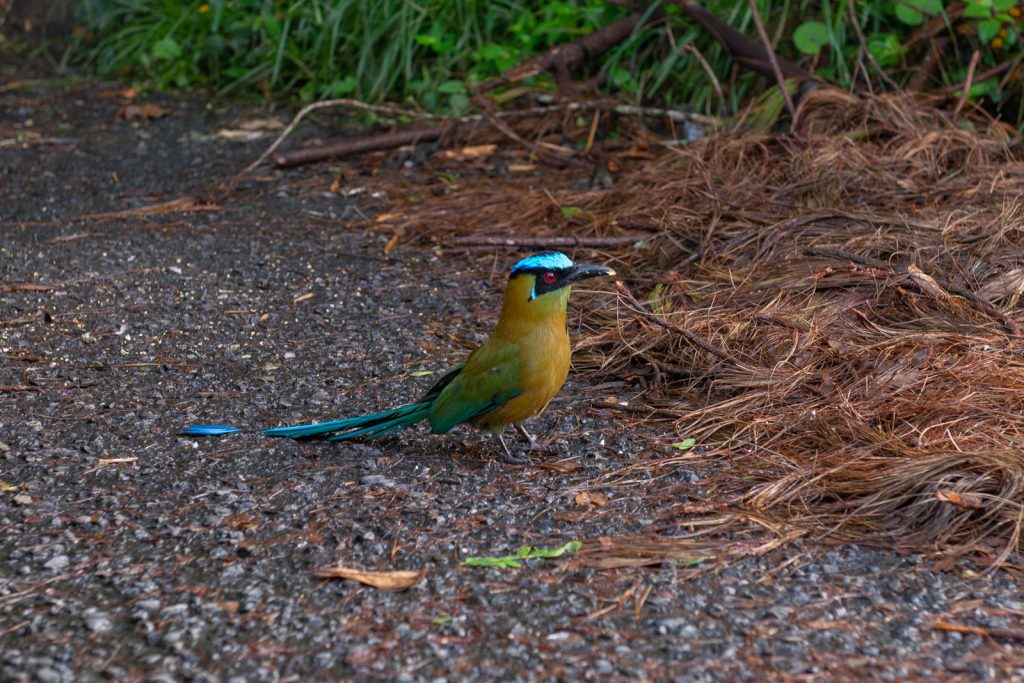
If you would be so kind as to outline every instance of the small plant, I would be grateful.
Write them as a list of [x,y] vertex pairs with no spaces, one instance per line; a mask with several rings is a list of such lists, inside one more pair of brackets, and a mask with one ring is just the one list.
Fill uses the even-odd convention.
[[521,569],[523,560],[542,558],[555,558],[567,553],[575,553],[582,546],[582,542],[574,540],[556,548],[540,548],[527,545],[522,546],[515,555],[500,556],[468,557],[461,563],[466,566],[483,567],[492,567],[510,569]]
[[[625,3],[591,0],[213,0],[82,0],[79,17],[83,25],[73,57],[104,75],[125,77],[153,87],[202,87],[220,94],[246,93],[308,101],[334,97],[405,103],[441,113],[463,113],[473,108],[472,87],[550,49],[615,22],[634,11]],[[821,77],[843,88],[859,86],[876,67],[885,70],[889,81],[906,86],[924,60],[936,35],[950,46],[925,83],[946,90],[965,81],[973,52],[981,56],[973,76],[999,68],[999,77],[973,78],[968,96],[1020,124],[1024,121],[1024,79],[1020,78],[1022,14],[1020,0],[876,0],[776,3],[758,0],[759,11],[779,55],[800,62]],[[731,115],[775,83],[735,65],[721,45],[673,5],[656,1],[643,5],[644,26],[584,68],[581,77],[595,79],[604,89],[634,103],[687,107],[706,114]],[[703,5],[723,21],[755,38],[748,0],[707,0]],[[550,74],[540,74],[517,86],[515,93],[555,88]],[[871,54],[871,66],[865,64],[865,48]]]

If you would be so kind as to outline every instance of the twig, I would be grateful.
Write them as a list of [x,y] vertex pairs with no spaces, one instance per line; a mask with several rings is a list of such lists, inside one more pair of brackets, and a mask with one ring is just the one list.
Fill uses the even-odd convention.
[[954,120],[958,118],[963,108],[967,101],[973,78],[976,67],[980,58],[980,50],[974,50],[968,68],[961,95],[952,115]]
[[[852,24],[857,35],[861,50],[877,72],[889,87],[895,90],[899,90],[899,86],[892,80],[884,69],[880,65],[875,58],[869,47],[865,36],[860,25],[855,9],[854,0],[847,0],[848,9],[850,14]],[[865,77],[867,73],[865,69]]]
[[985,637],[998,638],[1004,638],[1024,641],[1024,630],[982,627],[978,626],[956,624],[942,620],[938,620],[932,624],[932,629],[945,631],[980,635]]
[[727,105],[727,101],[720,83],[713,69],[699,50],[691,43],[687,43],[683,49],[693,55],[707,75],[723,107]]
[[673,410],[640,405],[624,405],[607,401],[599,401],[591,404],[591,407],[597,409],[607,409],[634,414],[641,413],[645,414],[649,416],[654,415],[674,420],[678,420],[684,413],[672,411]]
[[535,248],[558,247],[609,248],[633,244],[640,241],[657,237],[653,232],[635,235],[619,236],[527,237],[467,236],[458,237],[448,242],[456,246],[477,247],[512,247]]
[[[979,82],[981,82],[998,75],[1011,68],[1016,60],[1009,60],[976,75],[975,79]],[[950,95],[961,89],[967,90],[968,84],[965,80],[956,84],[951,85],[941,89],[936,92],[946,95]]]
[[534,153],[541,159],[556,165],[571,165],[579,167],[586,167],[586,163],[579,159],[565,154],[559,154],[527,140],[514,131],[507,123],[499,118],[490,108],[490,103],[481,95],[476,98],[478,103],[484,108],[484,116],[492,125],[507,137]]
[[791,130],[796,122],[796,111],[775,52],[760,16],[755,0],[747,0],[759,35],[766,51],[778,86],[781,90],[791,121]]
[[617,281],[615,285],[617,290],[627,302],[631,304],[633,312],[663,328],[684,337],[692,344],[712,355],[729,362],[737,366],[741,365],[738,360],[726,352],[718,349],[689,331],[674,324],[650,312],[646,308],[621,281]]

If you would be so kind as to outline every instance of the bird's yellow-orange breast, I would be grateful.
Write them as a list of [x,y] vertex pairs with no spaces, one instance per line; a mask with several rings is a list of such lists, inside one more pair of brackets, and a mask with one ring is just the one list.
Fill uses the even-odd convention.
[[494,431],[499,430],[510,424],[519,423],[540,413],[560,390],[567,376],[570,363],[570,341],[563,322],[560,327],[549,325],[540,326],[518,342],[521,367],[521,377],[520,393],[501,406],[481,417],[478,423],[482,428]]
[[568,374],[571,356],[570,342],[566,326],[566,307],[570,292],[569,287],[532,299],[533,275],[512,279],[507,287],[499,321],[492,338],[495,342],[512,344],[518,348],[520,365],[519,382],[519,394],[494,410],[480,417],[476,422],[480,427],[496,432],[508,425],[518,423],[540,413],[561,388]]

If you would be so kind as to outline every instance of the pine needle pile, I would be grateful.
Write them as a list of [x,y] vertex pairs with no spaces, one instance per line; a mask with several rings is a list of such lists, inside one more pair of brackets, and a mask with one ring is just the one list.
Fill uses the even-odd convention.
[[[472,215],[419,213],[437,227],[510,229],[514,222],[563,224],[563,234],[616,235],[640,228],[656,234],[644,244],[608,253],[636,297],[621,289],[617,306],[595,307],[586,317],[600,333],[585,338],[575,356],[576,368],[598,379],[624,379],[644,390],[630,401],[637,420],[647,414],[663,428],[672,414],[675,432],[705,446],[722,475],[743,482],[735,508],[823,537],[982,554],[997,562],[1024,548],[1024,307],[1024,144],[999,126],[957,127],[949,115],[898,96],[860,97],[824,89],[803,99],[793,134],[769,136],[719,134],[693,146],[678,148],[621,175],[612,189],[599,191],[548,190],[549,201],[538,201],[537,192],[491,194]],[[573,227],[558,219],[558,205],[582,209]]]

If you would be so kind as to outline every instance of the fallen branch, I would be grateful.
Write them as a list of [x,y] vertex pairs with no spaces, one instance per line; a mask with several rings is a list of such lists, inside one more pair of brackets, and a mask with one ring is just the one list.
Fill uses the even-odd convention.
[[[775,72],[772,66],[770,57],[763,46],[754,41],[741,32],[720,19],[705,8],[692,0],[668,0],[673,4],[680,8],[685,15],[697,23],[724,47],[734,61],[767,78],[776,79]],[[783,58],[775,58],[778,67],[784,77],[800,80],[812,80],[814,76],[795,63]]]
[[563,247],[598,248],[610,248],[632,244],[655,237],[654,233],[645,233],[637,235],[616,236],[532,237],[524,237],[468,236],[458,237],[448,243],[458,246],[475,247],[513,247],[534,248]]
[[394,148],[438,139],[453,128],[451,123],[432,127],[403,130],[360,138],[347,140],[321,146],[295,150],[274,156],[274,162],[280,167],[289,167],[311,163],[333,157],[340,157]]
[[500,87],[521,81],[548,71],[553,71],[560,86],[564,85],[568,79],[569,73],[583,65],[586,60],[596,58],[609,50],[630,35],[636,28],[641,18],[641,14],[633,14],[606,27],[588,34],[577,41],[552,48],[540,56],[517,65],[503,75],[480,84],[476,89],[478,95]]

